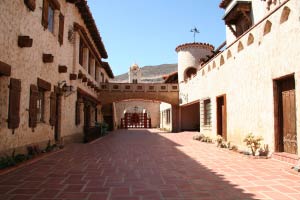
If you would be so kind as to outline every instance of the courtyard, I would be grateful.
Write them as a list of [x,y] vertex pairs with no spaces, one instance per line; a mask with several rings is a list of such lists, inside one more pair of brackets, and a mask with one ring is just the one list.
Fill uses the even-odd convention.
[[119,130],[111,133],[105,137],[88,144],[75,144],[67,145],[63,151],[55,153],[36,162],[6,174],[0,175],[0,200],[7,200],[103,200],[173,200],[186,200],[244,199],[269,199],[292,200],[300,199],[300,176],[289,173],[290,166],[286,163],[271,159],[251,159],[242,155],[217,148],[212,144],[202,143],[192,140],[193,132],[167,133],[152,129],[132,129],[130,130]]

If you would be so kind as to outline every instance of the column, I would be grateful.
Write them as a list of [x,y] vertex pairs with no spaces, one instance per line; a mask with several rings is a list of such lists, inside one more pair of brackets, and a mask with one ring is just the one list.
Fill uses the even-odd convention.
[[172,131],[173,133],[180,132],[181,130],[181,126],[180,107],[177,105],[172,105]]

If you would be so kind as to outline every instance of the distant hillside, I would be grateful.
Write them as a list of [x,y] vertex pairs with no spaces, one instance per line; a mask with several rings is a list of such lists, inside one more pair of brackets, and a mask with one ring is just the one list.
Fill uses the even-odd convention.
[[[163,82],[163,80],[162,76],[169,74],[173,72],[177,71],[177,64],[161,64],[163,65],[151,66],[145,66],[141,68],[142,76],[142,82],[150,83],[151,82]],[[116,75],[114,79],[111,79],[111,82],[115,82],[124,83],[128,82],[128,72],[117,76]]]

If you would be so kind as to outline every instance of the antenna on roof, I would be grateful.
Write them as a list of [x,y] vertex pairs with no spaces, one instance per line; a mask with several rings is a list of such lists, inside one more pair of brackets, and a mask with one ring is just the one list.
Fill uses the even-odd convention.
[[195,44],[195,40],[196,34],[199,34],[200,32],[195,26],[194,28],[189,31],[192,32],[193,32],[194,42]]

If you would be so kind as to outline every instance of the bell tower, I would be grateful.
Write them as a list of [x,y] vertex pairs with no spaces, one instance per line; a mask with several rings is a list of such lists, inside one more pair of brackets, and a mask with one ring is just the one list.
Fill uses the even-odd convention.
[[142,76],[140,67],[136,64],[133,64],[129,69],[128,76],[129,74],[128,78],[129,76],[129,83],[140,83],[141,81],[141,76]]

